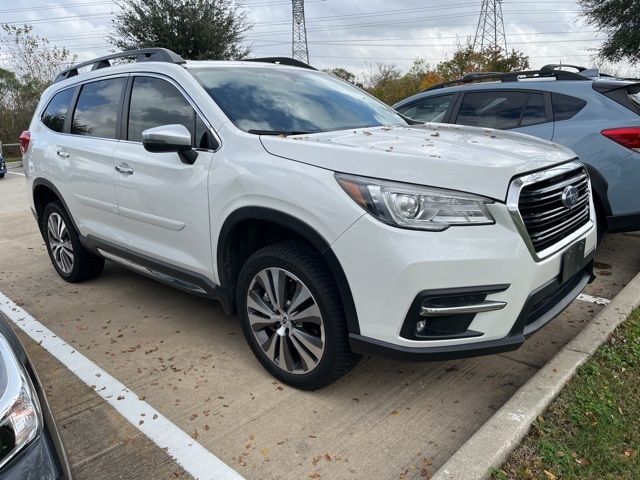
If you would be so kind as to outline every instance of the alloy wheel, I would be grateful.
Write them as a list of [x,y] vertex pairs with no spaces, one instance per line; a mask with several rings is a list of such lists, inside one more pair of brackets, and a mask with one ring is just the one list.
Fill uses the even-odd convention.
[[54,212],[49,215],[47,223],[48,241],[53,259],[58,267],[63,273],[68,274],[72,271],[74,264],[74,253],[68,229],[62,217],[57,213]]
[[285,269],[273,267],[264,269],[257,273],[250,283],[247,295],[247,311],[250,328],[259,345],[270,361],[286,372],[296,374],[306,374],[316,368],[323,355],[325,347],[325,336],[323,319],[318,304],[307,286],[297,277]]

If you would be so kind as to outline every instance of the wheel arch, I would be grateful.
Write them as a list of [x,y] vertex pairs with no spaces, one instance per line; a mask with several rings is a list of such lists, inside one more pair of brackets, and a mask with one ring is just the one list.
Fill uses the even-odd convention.
[[80,231],[77,226],[73,217],[61,193],[53,183],[46,179],[39,177],[33,181],[32,190],[32,194],[37,222],[42,234],[42,215],[47,204],[53,201],[59,201],[62,205],[73,226],[78,233]]
[[[307,242],[320,254],[330,271],[337,285],[347,320],[347,326],[350,333],[360,333],[355,305],[349,284],[341,264],[327,241],[315,229],[304,222],[284,212],[264,207],[242,207],[229,215],[225,220],[219,234],[216,252],[216,258],[219,281],[222,287],[229,292],[234,291],[239,272],[246,259],[256,250],[280,240],[284,234],[287,239],[298,238]],[[257,230],[265,234],[267,238],[250,244],[251,240],[259,237],[250,235]]]

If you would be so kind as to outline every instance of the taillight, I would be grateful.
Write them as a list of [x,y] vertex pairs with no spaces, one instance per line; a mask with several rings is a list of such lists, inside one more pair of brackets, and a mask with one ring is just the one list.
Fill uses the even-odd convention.
[[20,136],[19,138],[20,146],[21,153],[24,155],[27,151],[29,147],[30,141],[30,132],[28,131],[23,131]]
[[621,128],[607,129],[600,132],[606,137],[614,141],[627,148],[640,152],[640,127],[625,127]]

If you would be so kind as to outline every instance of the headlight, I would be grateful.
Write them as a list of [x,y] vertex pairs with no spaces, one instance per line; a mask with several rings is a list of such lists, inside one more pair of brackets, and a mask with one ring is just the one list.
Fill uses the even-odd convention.
[[363,208],[379,220],[390,225],[404,228],[434,231],[442,231],[454,225],[480,225],[493,224],[494,220],[486,206],[494,201],[483,197],[454,191],[416,185],[386,181],[344,174],[335,174],[337,181],[351,198]]
[[0,337],[0,403],[0,467],[6,463],[37,436],[40,430],[41,418],[40,406],[29,377],[18,361],[11,347],[4,338]]

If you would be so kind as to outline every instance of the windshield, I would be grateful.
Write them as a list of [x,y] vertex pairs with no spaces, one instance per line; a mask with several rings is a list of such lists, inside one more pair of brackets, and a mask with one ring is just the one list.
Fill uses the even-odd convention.
[[249,133],[266,134],[284,134],[307,133],[389,125],[407,125],[406,121],[395,111],[354,86],[324,73],[301,69],[250,67],[244,66],[194,69],[190,71],[229,118],[237,127]]

